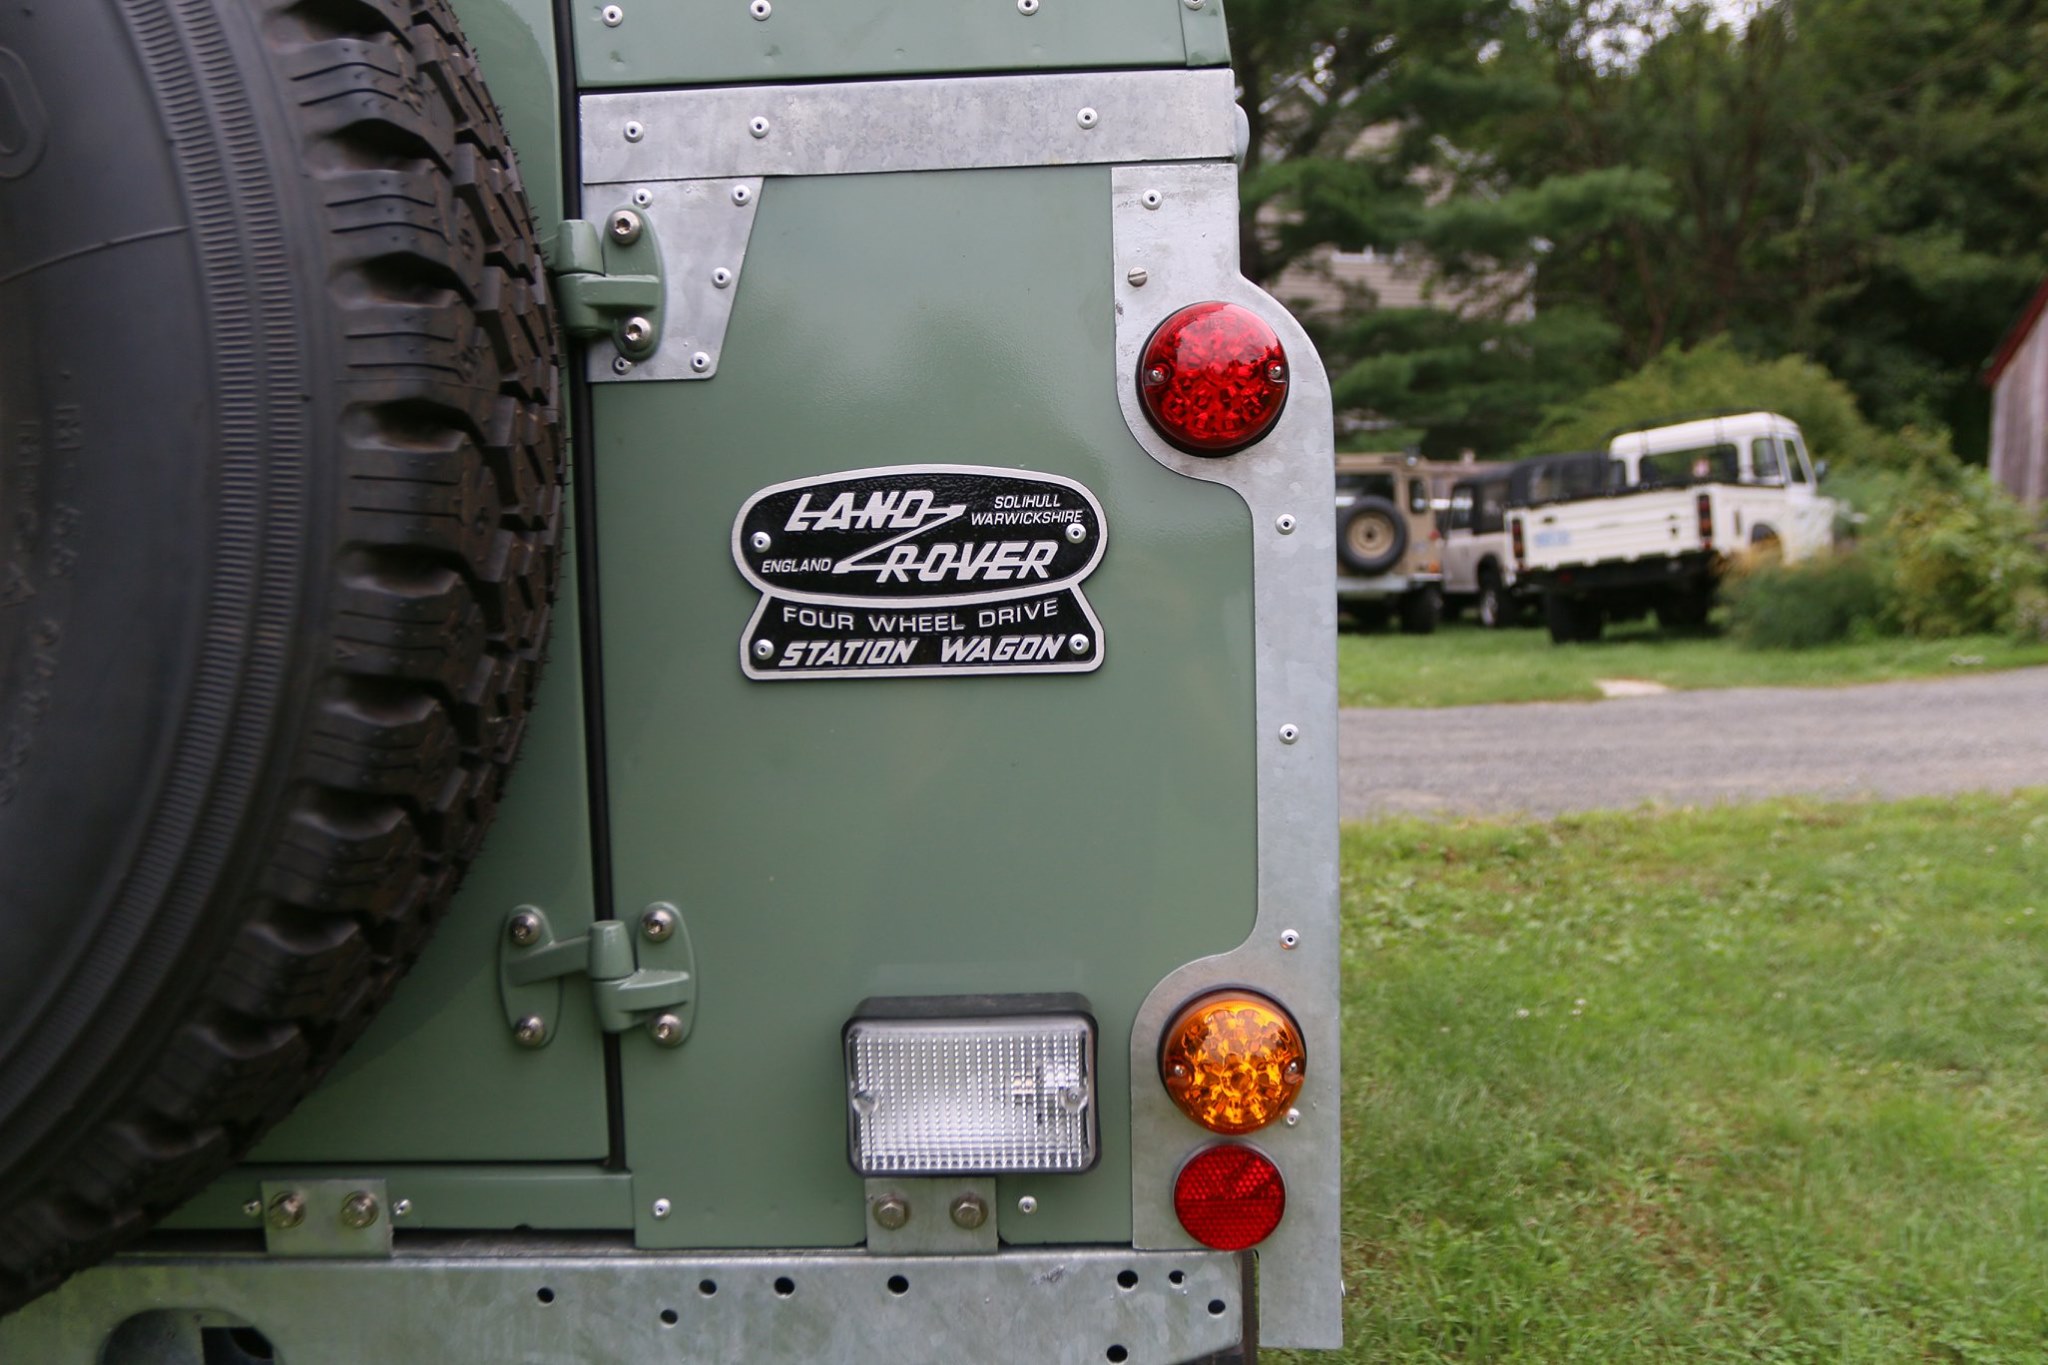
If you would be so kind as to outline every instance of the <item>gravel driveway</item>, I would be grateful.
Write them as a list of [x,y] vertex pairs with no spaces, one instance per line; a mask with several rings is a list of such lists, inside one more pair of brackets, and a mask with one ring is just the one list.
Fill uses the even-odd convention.
[[1598,701],[1420,709],[1345,710],[1340,721],[1341,807],[1346,820],[1390,815],[1549,814],[1659,802],[1674,805],[1740,801],[1782,794],[1895,797],[2048,784],[2048,667],[1982,675],[1830,688],[1710,690]]

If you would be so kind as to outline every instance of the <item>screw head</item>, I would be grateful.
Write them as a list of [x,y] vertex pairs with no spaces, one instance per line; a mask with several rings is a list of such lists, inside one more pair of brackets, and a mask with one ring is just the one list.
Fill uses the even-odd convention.
[[649,1033],[654,1042],[664,1047],[677,1047],[684,1041],[684,1031],[682,1021],[679,1016],[671,1013],[662,1013],[649,1022]]
[[1092,643],[1089,636],[1079,633],[1075,633],[1070,637],[1069,646],[1073,653],[1077,655],[1083,655],[1089,653]]
[[303,1223],[306,1212],[306,1202],[303,1196],[295,1191],[281,1193],[274,1197],[268,1207],[267,1220],[271,1227],[282,1230],[295,1228]]
[[903,1228],[911,1217],[910,1205],[903,1197],[893,1194],[886,1194],[874,1200],[872,1206],[872,1216],[877,1226],[893,1231]]
[[712,272],[712,281],[715,288],[722,289],[729,287],[733,279],[733,273],[729,268],[719,267]]
[[665,941],[674,935],[678,922],[676,913],[673,908],[665,904],[658,904],[649,907],[643,914],[640,921],[642,933],[648,940],[656,942]]
[[253,1219],[262,1218],[264,1211],[264,1205],[260,1199],[252,1199],[245,1202],[242,1207],[242,1211],[245,1216]]
[[769,0],[751,0],[749,11],[752,17],[757,21],[766,21],[772,13],[772,6]]
[[646,345],[653,337],[652,322],[644,317],[635,316],[629,318],[620,325],[618,336],[620,342],[625,346],[637,349]]
[[1126,280],[1128,285],[1134,288],[1143,288],[1149,280],[1149,272],[1142,267],[1134,267],[1127,272]]
[[623,23],[624,13],[621,7],[617,5],[606,5],[602,12],[602,19],[607,26],[616,27]]
[[1280,941],[1282,948],[1290,950],[1296,948],[1300,941],[1300,934],[1295,930],[1290,928],[1283,931],[1280,935]]
[[1085,130],[1091,129],[1096,126],[1099,121],[1099,113],[1092,107],[1084,107],[1077,112],[1076,119],[1078,126]]
[[1291,1108],[1284,1114],[1284,1121],[1287,1126],[1296,1126],[1300,1122],[1301,1114],[1298,1108]]
[[542,1046],[548,1039],[547,1027],[544,1019],[537,1015],[529,1015],[520,1019],[513,1028],[513,1039],[522,1047],[535,1048]]
[[666,1219],[672,1214],[672,1205],[670,1200],[666,1198],[658,1198],[651,1204],[651,1211],[654,1218],[659,1219]]
[[710,356],[707,352],[699,351],[692,354],[690,364],[692,370],[699,373],[704,373],[710,368],[712,361]]
[[965,1193],[953,1200],[949,1208],[950,1217],[957,1226],[969,1230],[978,1228],[985,1223],[988,1213],[987,1205],[977,1194]]
[[1017,1206],[1020,1213],[1028,1215],[1033,1213],[1037,1210],[1038,1202],[1034,1196],[1024,1195],[1018,1199]]
[[1071,543],[1077,544],[1086,539],[1088,533],[1086,526],[1082,523],[1077,521],[1068,523],[1063,533],[1066,539]]
[[772,658],[775,652],[774,642],[764,639],[756,641],[753,646],[753,652],[756,658],[764,661]]
[[616,356],[611,364],[615,374],[623,376],[631,372],[634,367],[634,363],[630,358],[623,356]]
[[1270,382],[1283,383],[1287,380],[1287,371],[1285,365],[1277,362],[1268,367],[1267,376]]
[[394,1218],[407,1218],[413,1213],[414,1207],[412,1200],[404,1197],[393,1201],[392,1210]]
[[612,240],[619,245],[630,245],[639,240],[643,231],[643,220],[638,213],[630,209],[620,209],[611,214],[607,223],[607,230]]
[[529,912],[518,912],[508,922],[508,937],[513,945],[523,947],[532,946],[539,941],[541,929],[539,917]]
[[772,538],[766,531],[757,531],[751,536],[749,541],[751,548],[757,552],[764,552],[772,547]]
[[1281,514],[1276,520],[1276,528],[1283,535],[1290,534],[1296,529],[1298,524],[1297,519],[1293,514]]
[[636,143],[642,140],[645,134],[645,130],[642,124],[637,121],[628,121],[623,128],[623,135],[626,141]]
[[749,131],[752,137],[759,139],[765,138],[770,131],[771,127],[769,120],[760,116],[756,116],[749,121]]
[[380,1209],[377,1199],[368,1191],[355,1191],[344,1200],[340,1213],[340,1221],[346,1227],[359,1230],[368,1228],[375,1223],[380,1213]]
[[1282,742],[1286,744],[1294,744],[1300,736],[1299,726],[1291,723],[1286,723],[1279,728],[1278,735]]
[[750,186],[743,184],[732,186],[730,197],[733,204],[737,206],[743,206],[749,203],[752,197],[752,192]]

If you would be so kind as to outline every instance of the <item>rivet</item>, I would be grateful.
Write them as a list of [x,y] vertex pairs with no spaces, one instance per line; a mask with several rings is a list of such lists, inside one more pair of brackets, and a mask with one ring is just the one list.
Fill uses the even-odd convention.
[[651,1204],[651,1211],[654,1218],[659,1219],[665,1219],[669,1217],[672,1211],[672,1205],[670,1200],[666,1198],[658,1198]]
[[264,1207],[261,1199],[252,1199],[245,1202],[242,1207],[242,1211],[245,1216],[251,1218],[262,1218]]
[[756,641],[753,646],[753,652],[756,658],[764,661],[773,657],[775,652],[774,642],[764,639]]
[[268,1206],[267,1221],[273,1227],[281,1230],[294,1228],[303,1223],[306,1211],[305,1198],[295,1190],[278,1194]]
[[1163,201],[1163,197],[1159,191],[1148,189],[1141,194],[1141,202],[1143,207],[1149,210],[1155,210],[1160,207]]
[[1082,522],[1068,522],[1064,532],[1065,538],[1071,543],[1078,544],[1087,538],[1087,528]]
[[644,187],[634,190],[632,198],[635,205],[642,208],[648,207],[652,204],[654,196],[652,191]]
[[749,6],[749,12],[756,21],[766,21],[772,13],[772,6],[768,0],[752,0]]
[[375,1197],[367,1191],[355,1191],[344,1200],[340,1213],[340,1221],[346,1227],[359,1230],[368,1228],[376,1222],[380,1212],[379,1204]]
[[392,1211],[394,1218],[406,1218],[412,1214],[414,1208],[413,1201],[407,1198],[401,1198],[393,1202]]
[[902,1229],[910,1219],[911,1211],[908,1202],[900,1195],[888,1194],[879,1197],[872,1202],[872,1216],[878,1227],[893,1231]]
[[524,1047],[535,1048],[543,1045],[547,1040],[548,1035],[545,1020],[537,1015],[528,1015],[520,1019],[514,1026],[513,1035],[515,1042]]
[[750,547],[757,552],[764,552],[772,547],[773,539],[766,531],[756,531],[750,538]]
[[538,916],[529,912],[520,912],[513,915],[508,924],[508,936],[512,944],[522,947],[531,946],[537,942],[540,936],[541,928]]
[[727,288],[733,281],[733,273],[729,268],[719,267],[712,272],[711,278],[715,288],[722,289]]
[[1188,10],[1201,10],[1204,6],[1205,0],[1182,0]]
[[1276,528],[1282,535],[1291,534],[1297,527],[1298,523],[1296,517],[1292,514],[1281,514],[1276,520]]
[[707,352],[699,351],[692,354],[690,361],[690,365],[693,371],[700,373],[707,372],[713,362],[711,357]]
[[731,201],[737,206],[743,206],[750,202],[752,196],[750,187],[744,184],[740,184],[733,187],[730,193]]
[[649,941],[662,942],[672,937],[677,926],[677,916],[673,908],[665,904],[658,904],[649,907],[641,916],[641,931]]
[[1091,107],[1084,107],[1076,114],[1076,121],[1083,130],[1091,129],[1097,125],[1099,118],[1097,111]]
[[1284,1121],[1287,1126],[1296,1126],[1300,1122],[1301,1114],[1298,1108],[1291,1108],[1284,1114]]
[[1088,653],[1092,643],[1089,636],[1077,633],[1070,637],[1069,646],[1073,653],[1078,655]]
[[607,26],[616,27],[623,23],[624,13],[621,7],[615,4],[606,6],[602,12],[602,19]]
[[1282,742],[1286,744],[1292,744],[1296,742],[1300,735],[1299,727],[1292,723],[1285,723],[1279,728],[1278,735]]
[[645,345],[653,336],[651,321],[647,318],[634,316],[622,323],[619,330],[619,339],[624,346],[637,349]]
[[978,1228],[985,1223],[988,1211],[985,1203],[979,1196],[972,1193],[966,1193],[957,1197],[950,1205],[949,1212],[952,1221],[961,1228],[970,1230]]
[[765,138],[769,133],[771,125],[765,117],[757,116],[749,121],[749,130],[752,136],[757,139]]
[[1017,0],[1017,8],[1020,13],[1028,17],[1036,13],[1039,7],[1039,0]]
[[1128,271],[1126,278],[1129,285],[1135,288],[1143,288],[1149,279],[1148,271],[1141,267],[1134,267]]
[[1282,931],[1279,938],[1282,948],[1291,950],[1297,947],[1300,941],[1299,932],[1291,928]]
[[612,240],[619,245],[630,245],[639,240],[643,230],[643,221],[639,214],[629,209],[619,209],[608,218],[607,230]]
[[643,139],[645,131],[643,125],[637,121],[629,121],[624,125],[623,132],[625,140],[636,143]]
[[1017,1206],[1020,1213],[1027,1215],[1034,1213],[1038,1207],[1038,1202],[1034,1196],[1024,1195],[1018,1199]]
[[612,365],[615,374],[623,376],[631,372],[634,367],[634,361],[624,356],[619,356],[614,358]]
[[649,1022],[649,1033],[654,1042],[663,1047],[677,1047],[684,1041],[684,1030],[681,1018],[671,1013],[662,1013]]

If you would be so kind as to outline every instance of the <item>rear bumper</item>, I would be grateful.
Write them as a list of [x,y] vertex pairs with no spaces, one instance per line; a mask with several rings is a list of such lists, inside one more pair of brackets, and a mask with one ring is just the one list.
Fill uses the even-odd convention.
[[1544,569],[1531,568],[1520,571],[1516,584],[1517,591],[1533,593],[1562,592],[1572,596],[1620,589],[1683,588],[1710,580],[1718,569],[1719,557],[1711,552],[1691,552],[1682,555]]
[[253,1326],[290,1365],[358,1365],[370,1361],[481,1365],[546,1358],[640,1365],[684,1359],[770,1365],[951,1360],[993,1365],[1114,1360],[1184,1362],[1236,1348],[1247,1335],[1246,1256],[1208,1251],[1141,1252],[1119,1248],[1030,1249],[975,1256],[878,1256],[859,1251],[684,1255],[636,1252],[611,1239],[456,1238],[400,1238],[400,1254],[379,1258],[284,1258],[227,1250],[219,1237],[186,1253],[153,1251],[125,1256],[85,1273],[0,1324],[0,1359],[50,1365],[96,1365],[111,1334],[139,1313],[155,1315],[142,1326],[165,1335],[163,1350],[142,1359],[199,1360],[202,1330]]

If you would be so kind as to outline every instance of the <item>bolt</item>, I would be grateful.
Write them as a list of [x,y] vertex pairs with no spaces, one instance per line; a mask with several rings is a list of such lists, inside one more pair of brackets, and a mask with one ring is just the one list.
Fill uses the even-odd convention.
[[713,360],[707,352],[699,351],[692,354],[690,361],[690,365],[693,371],[700,373],[708,371]]
[[264,1210],[263,1202],[259,1199],[250,1199],[243,1204],[242,1209],[245,1216],[253,1219],[262,1217]]
[[642,140],[645,132],[643,125],[636,121],[628,121],[623,127],[623,135],[626,141],[636,143]]
[[766,138],[771,127],[769,120],[764,117],[757,116],[749,121],[749,133],[756,139]]
[[281,1230],[296,1228],[304,1221],[306,1210],[306,1201],[300,1193],[292,1191],[279,1194],[271,1202],[268,1209],[268,1221],[271,1227]]
[[775,652],[775,646],[772,641],[762,639],[756,641],[753,647],[753,651],[756,658],[764,661],[773,657]]
[[1077,124],[1084,130],[1091,129],[1097,125],[1099,118],[1097,111],[1091,107],[1083,107],[1076,115]]
[[677,917],[673,908],[665,904],[656,904],[648,908],[643,914],[640,922],[643,935],[650,941],[661,942],[673,936],[677,926]]
[[1080,655],[1088,653],[1092,642],[1086,634],[1075,633],[1070,637],[1069,646],[1073,653]]
[[367,1229],[375,1223],[380,1213],[378,1200],[368,1191],[355,1191],[344,1200],[340,1213],[340,1221],[346,1227],[358,1230]]
[[713,270],[711,278],[715,288],[722,289],[729,287],[733,279],[733,273],[729,268],[720,267]]
[[649,1022],[649,1032],[654,1042],[665,1047],[675,1047],[680,1045],[684,1039],[684,1030],[682,1021],[679,1016],[671,1013],[662,1013]]
[[1298,931],[1290,928],[1280,933],[1280,943],[1284,949],[1293,949],[1298,946],[1300,939]]
[[538,916],[530,912],[521,911],[515,914],[510,920],[508,926],[508,935],[512,943],[516,946],[524,947],[531,946],[538,942],[541,931],[541,925]]
[[1147,189],[1141,196],[1141,203],[1147,210],[1155,210],[1160,207],[1163,202],[1163,197],[1159,191]]
[[610,216],[607,227],[611,239],[618,245],[631,245],[640,239],[643,229],[643,221],[639,214],[629,209],[619,209]]
[[1038,1202],[1034,1196],[1024,1195],[1019,1198],[1017,1205],[1019,1212],[1026,1215],[1032,1214],[1037,1210]]
[[752,195],[750,187],[744,184],[734,185],[730,193],[731,201],[737,206],[744,206],[750,202]]
[[616,27],[623,23],[624,13],[621,7],[617,5],[607,5],[602,12],[602,19],[607,26]]
[[613,359],[612,367],[616,375],[624,376],[631,372],[634,367],[634,363],[630,358],[623,356],[618,356]]
[[757,552],[764,552],[772,547],[772,538],[766,531],[756,531],[750,538],[751,548]]
[[392,1211],[394,1218],[407,1218],[413,1213],[414,1206],[412,1201],[407,1198],[401,1198],[393,1202]]
[[654,1218],[659,1219],[666,1219],[672,1214],[672,1205],[670,1200],[666,1198],[658,1198],[651,1204],[651,1211]]
[[957,1197],[950,1206],[949,1211],[952,1221],[961,1228],[970,1230],[979,1228],[986,1221],[988,1212],[986,1204],[979,1196],[972,1193],[966,1193]]
[[1086,527],[1082,522],[1068,522],[1064,532],[1065,538],[1071,543],[1077,544],[1086,539],[1088,533]]
[[527,1015],[518,1021],[513,1030],[514,1041],[523,1047],[534,1048],[542,1046],[548,1039],[547,1027],[543,1018],[537,1015]]
[[904,1198],[893,1193],[878,1197],[872,1204],[872,1216],[877,1226],[892,1231],[904,1228],[911,1216],[910,1206]]
[[772,6],[768,0],[752,0],[749,6],[749,12],[756,21],[766,21],[772,13]]
[[1291,534],[1297,527],[1298,523],[1296,517],[1292,514],[1281,514],[1276,520],[1276,527],[1282,535]]
[[1292,723],[1282,724],[1278,731],[1279,737],[1284,744],[1292,744],[1296,742],[1300,735],[1299,727]]
[[646,345],[653,335],[651,321],[644,317],[635,316],[627,319],[619,328],[619,339],[622,345],[636,349]]
[[1126,278],[1128,285],[1134,288],[1143,288],[1149,280],[1149,274],[1144,268],[1134,267],[1128,271]]

